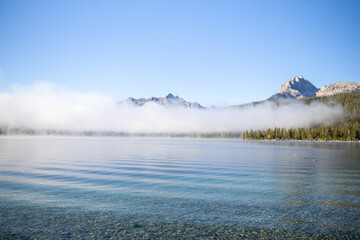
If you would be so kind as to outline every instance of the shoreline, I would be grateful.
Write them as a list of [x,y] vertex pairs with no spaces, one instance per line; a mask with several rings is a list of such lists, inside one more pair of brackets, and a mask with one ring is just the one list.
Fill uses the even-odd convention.
[[266,139],[241,139],[244,141],[260,141],[277,142],[326,142],[331,143],[329,142],[340,143],[346,143],[344,142],[353,143],[360,143],[360,140],[343,140],[345,141],[337,140],[305,140],[287,139],[270,139],[272,140]]
[[160,134],[78,134],[74,133],[72,134],[45,134],[37,133],[35,134],[0,134],[0,137],[30,137],[28,138],[35,137],[65,137],[63,138],[70,137],[68,138],[75,137],[104,138],[175,138],[182,139],[186,138],[195,139],[221,139],[238,140],[246,142],[258,141],[265,142],[301,142],[316,143],[314,142],[321,143],[360,143],[360,140],[340,141],[342,140],[307,140],[285,139],[274,139],[268,140],[270,139],[244,139],[240,136],[231,136],[224,134],[223,136],[221,133],[217,134],[208,134],[204,133],[192,134],[164,134],[158,133]]

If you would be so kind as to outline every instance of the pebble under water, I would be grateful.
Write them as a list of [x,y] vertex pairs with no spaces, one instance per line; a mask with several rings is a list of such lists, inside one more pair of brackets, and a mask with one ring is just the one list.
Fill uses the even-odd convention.
[[211,239],[360,239],[360,143],[311,142],[266,142],[212,139],[107,137],[0,137],[0,239]]

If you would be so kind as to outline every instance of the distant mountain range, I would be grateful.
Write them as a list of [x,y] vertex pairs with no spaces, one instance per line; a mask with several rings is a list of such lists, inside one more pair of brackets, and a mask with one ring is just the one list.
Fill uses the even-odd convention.
[[130,102],[138,106],[142,106],[147,103],[149,102],[153,102],[164,106],[170,106],[168,105],[175,106],[180,106],[188,108],[204,109],[205,107],[196,102],[191,103],[193,102],[186,101],[182,98],[178,96],[174,96],[173,94],[169,93],[167,96],[163,97],[140,98],[137,99],[130,97],[124,101]]
[[[311,82],[305,79],[301,76],[295,76],[280,87],[280,91],[267,99],[270,100],[275,100],[288,99],[293,100],[307,98],[312,97],[331,96],[340,93],[348,93],[360,91],[360,83],[350,82],[340,82],[319,88],[315,87]],[[163,97],[140,98],[136,99],[131,97],[121,102],[126,102],[131,103],[137,106],[142,106],[147,103],[152,102],[165,106],[180,106],[188,108],[201,109],[207,108],[196,102],[189,102],[178,96],[174,96],[173,94],[169,93],[167,96]],[[245,104],[243,105],[237,105],[240,106],[244,106],[249,104]]]
[[319,89],[314,86],[311,82],[305,79],[301,76],[297,76],[284,83],[280,88],[280,92],[274,95],[269,99],[300,99],[310,97],[314,97],[329,96],[334,95],[340,93],[348,93],[353,92],[360,91],[360,83],[350,82],[338,82],[334,84],[330,84],[329,86],[325,86]]

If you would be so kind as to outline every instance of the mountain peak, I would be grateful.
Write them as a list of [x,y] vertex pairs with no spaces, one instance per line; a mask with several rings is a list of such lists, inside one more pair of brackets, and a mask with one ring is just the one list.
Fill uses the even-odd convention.
[[340,93],[348,93],[358,91],[360,91],[360,83],[350,82],[339,82],[325,86],[319,89],[314,86],[311,82],[307,80],[302,76],[295,76],[288,81],[281,85],[279,93],[273,95],[270,99],[274,98],[277,99],[299,99],[309,97],[313,97],[328,96]]
[[290,81],[294,81],[299,82],[305,80],[303,76],[297,76],[293,77]]
[[302,76],[295,76],[281,86],[280,89],[279,93],[274,96],[277,98],[292,98],[297,99],[307,97],[315,97],[316,93],[319,89],[315,87],[312,83],[307,80]]
[[178,96],[174,96],[174,95],[170,93],[164,97],[156,97],[146,98],[148,99],[142,98],[136,99],[132,97],[131,97],[124,101],[126,101],[130,102],[136,105],[137,106],[142,106],[147,103],[149,102],[153,102],[164,106],[180,106],[188,108],[193,108],[202,109],[206,108],[196,102],[193,103],[186,101],[182,98]]
[[169,93],[165,98],[167,99],[171,99],[175,98],[173,94]]

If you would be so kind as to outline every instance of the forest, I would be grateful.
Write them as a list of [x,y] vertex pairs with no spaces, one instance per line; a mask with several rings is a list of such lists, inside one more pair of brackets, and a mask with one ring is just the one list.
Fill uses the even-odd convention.
[[342,119],[337,119],[333,124],[325,126],[314,126],[310,128],[286,128],[274,127],[273,129],[261,130],[246,130],[243,136],[244,140],[314,140],[332,141],[330,140],[343,141],[360,141],[360,92],[356,92],[352,93],[342,93],[330,96],[306,98],[299,100],[307,104],[317,101],[330,105],[341,104],[345,110],[345,114]]

